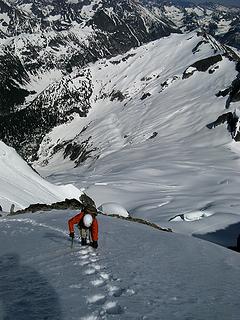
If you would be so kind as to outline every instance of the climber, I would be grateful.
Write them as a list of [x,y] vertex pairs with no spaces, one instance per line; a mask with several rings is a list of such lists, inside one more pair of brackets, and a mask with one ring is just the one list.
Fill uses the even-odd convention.
[[74,225],[77,224],[80,232],[81,240],[81,245],[85,246],[86,244],[87,246],[87,237],[89,233],[90,246],[91,245],[95,250],[98,246],[98,222],[96,218],[97,212],[96,208],[93,206],[87,205],[89,206],[84,207],[80,213],[73,217],[68,221],[69,231],[69,235],[73,240],[74,236]]

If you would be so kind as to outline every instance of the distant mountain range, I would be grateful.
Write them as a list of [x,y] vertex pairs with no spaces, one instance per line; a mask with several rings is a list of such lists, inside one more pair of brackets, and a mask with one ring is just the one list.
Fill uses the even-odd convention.
[[[28,161],[36,161],[40,144],[48,133],[57,126],[71,121],[76,117],[86,117],[92,105],[93,92],[96,85],[93,81],[93,76],[86,66],[101,59],[127,53],[130,49],[175,33],[187,33],[194,30],[214,36],[219,42],[233,47],[232,58],[237,60],[237,55],[233,54],[235,48],[240,48],[239,25],[239,17],[240,9],[227,8],[217,5],[208,5],[198,6],[181,3],[175,5],[171,2],[166,1],[102,0],[87,0],[81,1],[59,0],[54,1],[46,0],[18,0],[14,1],[0,0],[0,139],[12,146]],[[110,99],[124,99],[125,95],[118,91],[112,91]],[[202,37],[202,43],[208,43],[207,37]],[[123,55],[122,59],[128,59],[131,55],[131,51],[127,56]],[[223,49],[229,53],[230,49]],[[60,146],[55,146],[57,151]],[[166,54],[170,53],[167,48]],[[216,45],[216,54],[218,49]]]

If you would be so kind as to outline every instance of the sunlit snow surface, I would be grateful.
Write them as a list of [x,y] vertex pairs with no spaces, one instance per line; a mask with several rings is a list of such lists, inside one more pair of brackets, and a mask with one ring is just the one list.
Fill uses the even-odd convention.
[[[107,203],[118,203],[133,216],[141,217],[173,229],[174,233],[164,232],[136,223],[98,215],[99,225],[99,248],[95,251],[89,248],[81,248],[77,237],[72,248],[68,237],[67,220],[78,212],[62,211],[0,218],[0,319],[35,320],[41,319],[92,320],[104,319],[195,320],[217,319],[222,320],[239,320],[240,259],[239,254],[212,243],[191,237],[193,235],[225,246],[235,245],[240,223],[239,207],[240,169],[239,152],[231,145],[231,138],[224,125],[209,131],[205,126],[225,111],[226,98],[217,98],[215,94],[230,85],[236,74],[234,63],[224,57],[212,74],[197,71],[190,77],[183,80],[182,75],[194,62],[214,54],[215,44],[202,44],[196,53],[191,52],[202,39],[194,34],[171,36],[134,50],[128,54],[101,61],[89,67],[94,87],[91,112],[87,118],[76,118],[71,122],[55,128],[43,141],[39,152],[40,161],[34,165],[49,181],[61,184],[71,183],[92,196],[98,206]],[[64,161],[62,151],[53,156],[50,149],[57,144],[70,139],[79,143],[91,136],[92,145],[97,148],[91,159],[77,169],[67,157]],[[123,101],[112,100],[107,96],[118,89],[126,96]],[[50,154],[48,166],[42,167],[45,154]],[[8,193],[13,190],[17,195],[22,188],[20,183],[16,189],[9,188]],[[14,171],[16,180],[25,181],[19,172]],[[144,93],[151,93],[146,99],[141,99]],[[8,184],[1,179],[2,186]],[[79,134],[85,126],[84,133]]]
[[181,320],[186,319],[203,320],[208,319],[237,320],[239,316],[240,259],[238,254],[208,242],[179,235],[155,230],[147,226],[108,217],[98,216],[100,230],[99,247],[96,251],[87,247],[81,247],[76,237],[72,250],[67,234],[67,220],[77,212],[58,211],[49,213],[41,213],[0,219],[0,319],[37,320],[49,319],[54,320],[113,319],[155,319],[176,319]]
[[[223,113],[234,110],[240,103],[232,103],[229,110],[224,109],[227,97],[216,97],[216,93],[228,87],[236,76],[235,63],[223,56],[223,60],[211,67],[213,73],[196,71],[188,79],[183,79],[183,73],[195,62],[222,52],[220,46],[212,39],[202,42],[203,38],[193,33],[181,35],[172,35],[133,50],[124,55],[101,61],[89,66],[94,88],[92,99],[92,108],[87,118],[75,118],[72,122],[56,128],[43,140],[39,155],[40,161],[35,164],[36,169],[53,182],[64,183],[73,183],[80,188],[85,188],[86,193],[93,197],[98,206],[108,202],[116,202],[122,205],[131,215],[144,218],[185,234],[193,234],[226,246],[235,245],[240,226],[240,199],[239,195],[240,185],[240,167],[239,154],[230,148],[231,138],[224,124],[212,130],[207,129],[206,125]],[[90,155],[94,158],[77,168],[60,152],[49,158],[49,166],[43,167],[41,161],[46,153],[50,153],[52,146],[70,139],[79,143],[90,138],[92,145],[98,149]],[[124,101],[112,100],[108,97],[114,91],[120,91],[125,97]],[[177,221],[169,220],[179,215],[185,215],[188,219]],[[79,136],[79,132],[85,127],[84,132]],[[145,93],[151,94],[143,99]]]
[[0,140],[0,204],[2,207],[3,211],[9,212],[11,204],[15,204],[15,209],[19,209],[24,208],[34,203],[50,203],[65,200],[65,198],[78,198],[81,193],[77,188],[72,185],[58,186],[52,184],[48,182],[41,177],[28,166],[26,162],[24,162],[14,149],[7,146],[2,142]]
[[108,202],[110,203],[105,203],[101,204],[101,206],[97,209],[101,212],[107,215],[117,215],[125,217],[128,217],[129,215],[125,208],[123,208],[120,204],[112,202]]

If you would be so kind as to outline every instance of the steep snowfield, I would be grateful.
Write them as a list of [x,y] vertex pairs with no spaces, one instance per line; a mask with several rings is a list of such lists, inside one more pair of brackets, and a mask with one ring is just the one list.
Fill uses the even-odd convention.
[[[234,224],[234,232],[230,232],[224,241],[224,245],[235,245],[240,219],[239,211],[240,203],[238,191],[240,187],[239,173],[240,167],[239,156],[230,149],[231,137],[224,124],[210,131],[205,125],[214,120],[221,114],[226,112],[225,105],[227,97],[216,97],[216,93],[228,87],[236,76],[235,63],[222,55],[222,60],[212,65],[203,73],[190,66],[197,61],[219,54],[223,51],[214,40],[191,33],[186,35],[172,35],[131,51],[127,54],[93,64],[89,68],[94,86],[94,92],[92,96],[92,108],[88,117],[83,119],[75,118],[72,122],[56,128],[44,139],[41,147],[39,164],[35,164],[35,168],[55,182],[62,183],[68,181],[86,189],[87,193],[100,205],[105,202],[117,202],[124,206],[131,215],[142,217],[181,232],[199,235],[210,233],[209,239],[215,231],[219,230],[214,241],[222,244],[222,229]],[[73,168],[74,164],[67,157],[63,159],[63,150],[53,155],[52,146],[70,141],[80,144],[90,140],[91,158],[77,168]],[[191,217],[189,219],[168,221],[181,214]],[[41,162],[49,153],[48,166],[43,167]],[[116,92],[121,92],[122,102],[113,97]],[[238,102],[230,105],[230,111],[239,106]],[[195,70],[194,74],[187,78],[182,75]]]
[[67,235],[67,220],[76,212],[59,212],[43,213],[0,219],[0,319],[37,320],[49,319],[54,320],[76,320],[121,319],[182,320],[186,319],[203,320],[208,319],[235,320],[239,318],[239,281],[240,261],[238,254],[202,240],[193,239],[180,235],[158,231],[146,226],[107,217],[99,216],[100,232],[99,247],[96,251],[90,248],[82,248],[76,238],[72,250]]
[[25,208],[26,207],[33,203],[50,203],[62,200],[66,198],[78,198],[81,193],[77,188],[72,185],[58,186],[52,184],[48,182],[41,177],[28,166],[15,151],[14,149],[7,146],[2,142],[0,140],[0,201],[3,211],[9,212],[11,204],[15,204],[15,209]]
[[[34,202],[52,202],[67,197],[78,197],[80,190],[85,190],[96,202],[97,206],[104,207],[117,203],[131,215],[144,218],[173,229],[174,233],[161,232],[144,225],[99,215],[99,249],[81,248],[76,238],[72,250],[68,239],[67,220],[77,212],[69,211],[57,211],[0,218],[0,319],[35,320],[97,320],[101,319],[202,320],[210,319],[235,320],[239,319],[239,275],[240,265],[239,254],[211,243],[190,237],[190,235],[214,242],[224,246],[235,245],[239,232],[240,220],[239,209],[240,165],[238,149],[231,141],[231,137],[224,125],[211,130],[206,129],[206,124],[213,121],[225,111],[226,97],[217,98],[216,93],[228,87],[237,74],[234,63],[224,56],[204,72],[198,71],[191,65],[197,61],[222,53],[222,49],[211,38],[204,42],[202,37],[193,33],[185,35],[173,35],[131,51],[127,54],[93,64],[88,67],[93,85],[90,114],[85,118],[75,117],[72,121],[56,128],[44,139],[39,152],[39,161],[33,165],[49,180],[57,184],[73,183],[79,190],[72,186],[55,186],[45,181],[32,171],[12,149],[0,143],[0,203],[6,211],[13,201],[19,208]],[[91,158],[77,168],[67,155],[64,159],[66,144],[86,145],[88,140],[87,152],[91,148]],[[236,103],[230,105],[230,111],[237,107]]]

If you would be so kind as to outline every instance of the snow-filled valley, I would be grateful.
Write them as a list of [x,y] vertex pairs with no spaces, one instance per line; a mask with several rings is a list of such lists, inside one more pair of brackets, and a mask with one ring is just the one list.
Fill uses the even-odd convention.
[[[225,108],[227,97],[215,97],[218,92],[230,86],[237,73],[234,62],[222,54],[222,60],[209,66],[205,72],[192,68],[193,63],[224,53],[224,48],[211,38],[205,39],[195,33],[182,35],[172,35],[133,50],[123,56],[118,56],[108,60],[103,60],[90,66],[88,71],[94,84],[92,99],[92,107],[87,118],[76,117],[73,121],[55,128],[44,138],[39,151],[39,160],[33,164],[35,169],[52,181],[59,184],[72,183],[92,197],[98,205],[112,201],[122,204],[132,216],[140,217],[173,229],[178,232],[202,236],[207,234],[216,242],[226,246],[235,245],[240,223],[238,190],[240,181],[238,175],[240,165],[238,153],[232,148],[239,143],[233,141],[224,124],[211,130],[205,126],[227,110]],[[76,166],[77,161],[70,161],[71,155],[67,155],[67,144],[81,146],[89,156],[84,163]],[[222,230],[232,225],[232,230],[223,241]],[[232,102],[229,111],[240,107],[238,102]],[[59,151],[54,153],[55,145],[59,146]],[[185,215],[187,219],[177,218]],[[119,98],[112,98],[117,93]],[[220,230],[218,234],[214,234],[216,230]],[[185,76],[189,71],[190,77]]]
[[[192,32],[185,34],[174,34],[141,46],[121,55],[88,64],[80,73],[77,67],[67,76],[57,72],[46,73],[45,77],[56,74],[51,98],[62,98],[57,90],[65,85],[68,77],[68,87],[80,92],[86,78],[90,110],[85,118],[73,113],[66,123],[56,126],[43,138],[36,158],[31,164],[41,177],[25,163],[13,149],[0,142],[0,203],[4,212],[0,218],[0,320],[32,320],[54,319],[79,320],[118,319],[201,320],[206,319],[235,320],[239,318],[239,276],[240,254],[225,247],[235,246],[240,230],[240,175],[240,142],[233,140],[226,122],[210,129],[206,126],[226,112],[240,112],[240,103],[231,91],[233,81],[239,76],[237,65],[239,51],[221,45],[213,38],[203,33]],[[99,246],[97,251],[90,247],[82,247],[77,236],[72,249],[68,234],[67,220],[78,212],[70,210],[59,210],[7,216],[12,203],[19,209],[34,203],[50,203],[68,198],[78,199],[82,191],[93,198],[100,210],[116,203],[115,210],[122,208],[121,215],[144,219],[174,231],[166,233],[132,221],[99,215]],[[40,90],[44,84],[43,78],[34,77],[34,86]]]

